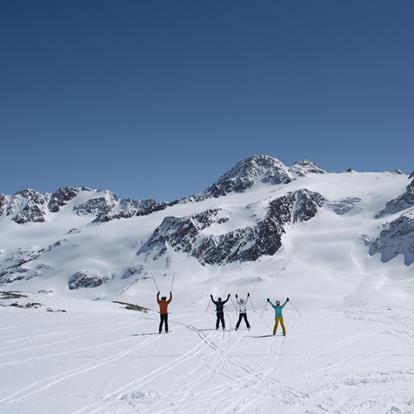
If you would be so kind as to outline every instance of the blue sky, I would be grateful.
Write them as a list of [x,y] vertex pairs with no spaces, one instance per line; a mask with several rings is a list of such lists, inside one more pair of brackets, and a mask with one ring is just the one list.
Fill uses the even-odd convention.
[[111,189],[122,197],[170,199],[202,190],[237,161],[254,153],[272,154],[287,163],[308,157],[330,170],[342,170],[350,166],[360,170],[414,169],[414,24],[414,3],[409,1],[243,1],[162,1],[89,1],[5,1],[0,2],[0,192],[9,193],[28,187],[50,192],[63,185],[81,185]]

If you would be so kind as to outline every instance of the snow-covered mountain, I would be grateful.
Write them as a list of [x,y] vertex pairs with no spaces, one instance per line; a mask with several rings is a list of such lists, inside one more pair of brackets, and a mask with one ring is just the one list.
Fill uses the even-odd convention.
[[328,172],[309,160],[297,162],[290,166],[271,156],[255,155],[239,162],[205,190],[195,195],[169,202],[162,201],[121,199],[110,191],[85,188],[64,187],[51,194],[28,189],[9,195],[0,194],[0,283],[11,289],[45,290],[94,298],[119,295],[134,295],[138,290],[152,288],[152,275],[156,280],[165,281],[173,274],[177,275],[177,286],[183,296],[188,285],[208,283],[218,288],[237,282],[249,285],[251,290],[288,289],[308,298],[336,303],[344,300],[365,301],[372,304],[390,300],[390,292],[399,291],[393,297],[401,303],[413,301],[414,261],[414,178],[400,172],[364,173],[354,171],[338,173]]

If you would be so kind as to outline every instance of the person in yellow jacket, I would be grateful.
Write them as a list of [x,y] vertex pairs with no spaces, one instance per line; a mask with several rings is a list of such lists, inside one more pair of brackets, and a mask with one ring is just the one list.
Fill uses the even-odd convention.
[[273,331],[273,335],[277,335],[276,334],[279,322],[282,328],[283,334],[285,337],[286,335],[286,329],[284,323],[282,310],[289,301],[288,297],[285,302],[281,305],[279,300],[276,300],[275,305],[271,302],[269,298],[267,300],[275,311],[275,323]]

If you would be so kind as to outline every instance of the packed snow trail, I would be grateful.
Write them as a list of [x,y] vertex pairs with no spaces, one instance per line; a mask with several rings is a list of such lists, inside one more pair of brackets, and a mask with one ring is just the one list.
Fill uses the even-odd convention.
[[[65,299],[69,312],[52,314],[39,310],[0,308],[0,332],[5,332],[4,339],[0,334],[0,364],[4,380],[0,385],[0,414],[43,414],[47,412],[59,412],[63,414],[116,414],[217,413],[221,414],[281,412],[291,414],[336,412],[342,414],[414,413],[414,315],[412,311],[392,309],[331,308],[327,307],[301,309],[302,317],[290,310],[285,310],[287,336],[266,337],[273,329],[273,311],[267,310],[261,320],[259,313],[249,313],[252,329],[231,330],[237,315],[233,310],[226,313],[229,330],[216,332],[214,313],[173,313],[170,318],[171,330],[170,334],[139,336],[133,334],[154,332],[158,325],[158,315],[126,311],[111,304],[104,305],[101,312],[71,311],[70,300]],[[87,308],[97,306],[89,301]]]

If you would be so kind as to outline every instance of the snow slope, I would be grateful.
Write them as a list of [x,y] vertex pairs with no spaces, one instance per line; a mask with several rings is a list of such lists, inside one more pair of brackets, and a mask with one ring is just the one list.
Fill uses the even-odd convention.
[[[170,318],[171,332],[167,335],[157,335],[158,314],[129,312],[112,303],[33,296],[48,306],[66,308],[66,313],[46,312],[40,308],[35,310],[2,308],[0,323],[0,365],[2,376],[0,391],[0,413],[39,414],[59,412],[63,414],[166,413],[280,413],[401,414],[414,413],[414,316],[412,311],[397,309],[368,310],[357,307],[300,308],[301,317],[289,306],[284,310],[288,336],[270,336],[274,314],[268,309],[260,320],[261,309],[255,313],[248,307],[252,329],[217,331],[212,329],[215,319],[211,306],[207,313],[196,311],[177,312],[178,302],[172,304]],[[236,315],[229,305],[226,320],[229,329],[234,327]]]
[[[57,214],[50,214],[44,223],[17,224],[5,218],[0,221],[0,267],[9,271],[0,281],[15,281],[7,286],[12,289],[36,292],[41,289],[54,291],[56,295],[90,298],[114,298],[135,299],[139,292],[142,304],[149,305],[148,295],[153,289],[152,275],[168,293],[172,275],[176,273],[176,291],[182,303],[188,305],[195,299],[188,295],[188,287],[196,286],[204,296],[206,290],[232,289],[241,284],[256,293],[272,291],[276,287],[281,294],[295,294],[303,301],[338,304],[345,300],[375,306],[379,305],[410,306],[413,300],[412,289],[414,267],[404,265],[404,250],[391,261],[384,263],[380,254],[370,255],[370,247],[384,227],[401,213],[378,218],[377,214],[388,202],[401,194],[408,182],[406,175],[390,173],[328,173],[303,176],[284,184],[269,185],[259,182],[241,193],[234,192],[222,197],[179,203],[148,215],[113,220],[103,223],[92,223],[94,215],[77,215],[76,206],[87,201],[88,194],[82,193],[63,206]],[[155,260],[153,254],[137,254],[166,217],[187,217],[202,213],[210,209],[219,209],[224,222],[214,223],[197,234],[194,243],[198,243],[201,237],[216,237],[253,226],[265,217],[269,203],[276,198],[302,189],[318,193],[325,197],[325,203],[309,221],[288,224],[284,226],[281,242],[282,246],[273,256],[263,255],[257,260],[215,265],[204,265],[194,257],[168,246],[167,252]],[[78,271],[98,280],[95,288],[70,290],[69,285]],[[15,269],[14,264],[27,261]]]
[[[169,203],[121,201],[110,192],[86,189],[59,192],[58,196],[30,193],[31,207],[20,193],[8,217],[11,195],[0,200],[0,291],[23,291],[28,297],[0,300],[0,366],[3,379],[0,383],[0,414],[57,412],[68,413],[302,413],[414,413],[414,323],[413,206],[407,174],[391,173],[329,173],[309,161],[287,167],[278,160],[253,157],[234,166],[204,193]],[[207,299],[211,292],[214,296],[250,292],[256,312],[249,308],[252,330],[233,331],[236,315],[230,301],[227,307],[227,332],[214,331],[215,314]],[[285,309],[288,337],[269,337],[274,317],[269,309],[260,318],[267,297],[282,299],[289,296],[301,313],[300,317],[290,304]],[[280,229],[281,246],[274,254],[232,261],[235,252],[261,245],[263,233],[256,231],[266,219],[265,232]],[[158,318],[155,301],[156,285],[166,295],[174,283],[174,298],[171,307],[171,333],[156,336]],[[157,231],[163,237],[168,216],[186,225],[168,228],[169,240],[161,251],[148,243]],[[305,190],[322,196],[322,203],[289,204],[285,196]],[[210,264],[203,263],[205,241],[216,241],[225,260]],[[129,302],[150,309],[148,313],[129,311],[111,301]],[[41,217],[33,200],[41,199]],[[283,214],[287,215],[275,228],[271,227]],[[53,209],[44,207],[54,199]],[[269,205],[278,206],[270,215]],[[187,241],[191,254],[183,250]]]

